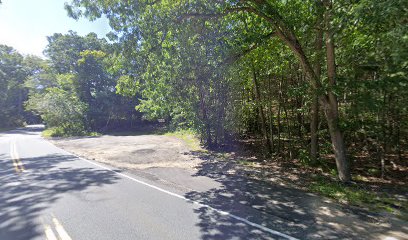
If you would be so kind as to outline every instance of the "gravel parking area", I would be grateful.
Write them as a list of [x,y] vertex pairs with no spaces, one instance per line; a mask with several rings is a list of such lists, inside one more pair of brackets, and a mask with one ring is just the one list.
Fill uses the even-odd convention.
[[192,169],[200,163],[200,160],[188,154],[190,150],[186,144],[181,140],[175,137],[156,135],[120,136],[105,135],[98,137],[89,137],[69,138],[57,139],[55,138],[50,140],[53,144],[70,152],[88,159],[91,159],[120,168],[133,169],[142,169],[162,167],[167,167],[188,169]]

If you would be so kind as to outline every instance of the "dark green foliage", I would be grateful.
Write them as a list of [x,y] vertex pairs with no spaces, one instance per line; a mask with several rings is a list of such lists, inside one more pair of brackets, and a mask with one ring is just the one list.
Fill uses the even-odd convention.
[[137,116],[134,106],[137,102],[116,94],[115,86],[122,75],[117,59],[114,55],[112,46],[102,39],[98,39],[95,34],[91,33],[84,37],[79,36],[74,31],[67,34],[55,34],[48,38],[49,43],[45,51],[50,60],[48,64],[42,66],[41,70],[34,73],[27,81],[30,86],[30,98],[27,104],[27,108],[41,115],[47,126],[57,129],[67,135],[83,135],[92,131],[103,131],[119,125],[126,125],[130,126]]
[[86,131],[86,121],[85,114],[87,110],[87,106],[83,101],[82,103],[76,94],[73,85],[74,75],[70,74],[55,75],[56,79],[55,87],[46,88],[44,92],[31,94],[26,106],[27,110],[31,110],[40,114],[43,120],[46,122],[47,126],[52,128],[57,127],[63,132],[69,135],[83,135]]
[[[207,0],[185,1],[104,1],[74,0],[66,7],[73,17],[85,16],[91,18],[100,17],[102,13],[108,17],[113,28],[112,34],[122,48],[123,57],[130,63],[125,66],[128,76],[120,78],[117,87],[119,93],[142,98],[136,108],[148,119],[164,118],[179,126],[194,128],[201,133],[202,141],[210,146],[221,145],[231,138],[254,137],[265,147],[265,154],[273,154],[289,159],[298,158],[307,165],[318,163],[308,156],[311,131],[310,109],[316,96],[320,99],[320,114],[319,129],[321,162],[332,151],[331,146],[341,150],[343,140],[339,136],[345,135],[346,145],[353,155],[375,156],[385,173],[384,160],[396,153],[401,161],[407,148],[407,84],[408,50],[406,1],[379,1],[367,0],[354,2],[344,1],[217,1]],[[343,156],[338,155],[336,161],[347,163]],[[316,45],[320,35],[322,45],[320,49]],[[344,180],[348,178],[345,171]]]
[[27,92],[24,86],[24,81],[28,74],[28,70],[24,64],[24,57],[11,47],[4,45],[0,45],[0,128],[19,126],[24,125],[26,113],[24,111],[23,104],[27,96]]

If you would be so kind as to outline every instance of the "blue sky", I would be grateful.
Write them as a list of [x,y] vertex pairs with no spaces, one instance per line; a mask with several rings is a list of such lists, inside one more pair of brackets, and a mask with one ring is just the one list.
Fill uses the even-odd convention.
[[0,9],[0,44],[5,44],[13,47],[23,54],[33,54],[43,57],[42,52],[47,44],[46,36],[50,36],[54,33],[67,33],[69,29],[75,31],[80,35],[85,35],[91,32],[95,32],[100,37],[104,37],[110,30],[107,19],[104,18],[91,22],[83,18],[77,21],[73,19],[69,18],[64,8],[64,3],[69,0],[1,0]]

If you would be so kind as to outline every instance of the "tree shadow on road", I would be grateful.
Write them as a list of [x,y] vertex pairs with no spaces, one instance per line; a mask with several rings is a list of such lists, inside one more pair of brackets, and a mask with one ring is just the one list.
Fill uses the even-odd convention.
[[21,159],[24,163],[28,171],[20,173],[16,173],[11,159],[4,155],[0,155],[0,189],[0,239],[4,240],[11,239],[15,240],[22,239],[31,239],[43,236],[43,227],[38,220],[42,215],[49,205],[55,202],[60,198],[62,194],[69,192],[78,192],[94,186],[96,187],[115,183],[119,178],[114,172],[92,168],[70,167],[68,163],[66,168],[56,167],[57,164],[67,163],[78,159],[73,156],[55,154],[42,157],[26,158]]
[[[204,192],[191,191],[186,194],[187,198],[230,213],[250,221],[291,236],[301,239],[373,239],[383,234],[385,236],[394,230],[407,234],[408,230],[401,222],[395,223],[376,213],[372,213],[363,209],[349,207],[329,202],[316,195],[286,186],[259,180],[249,177],[249,173],[232,162],[225,160],[218,160],[204,152],[200,157],[203,161],[198,167],[198,172],[193,176],[206,176],[220,183],[222,187],[214,188]],[[204,206],[195,210],[200,219],[199,225],[203,234],[203,239],[245,239],[252,238],[261,239],[265,238],[280,239],[277,235],[267,233],[261,234],[254,232],[255,228],[236,223],[231,225],[231,221],[236,221],[229,217],[210,210]]]

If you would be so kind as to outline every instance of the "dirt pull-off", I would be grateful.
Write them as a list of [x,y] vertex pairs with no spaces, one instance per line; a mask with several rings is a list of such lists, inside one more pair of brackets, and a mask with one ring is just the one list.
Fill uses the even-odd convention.
[[191,169],[201,162],[187,153],[191,150],[184,142],[175,137],[156,135],[122,136],[115,136],[105,135],[98,137],[91,137],[60,139],[54,139],[50,140],[55,145],[77,155],[121,168],[132,169],[142,169],[158,167],[169,167],[186,168]]

